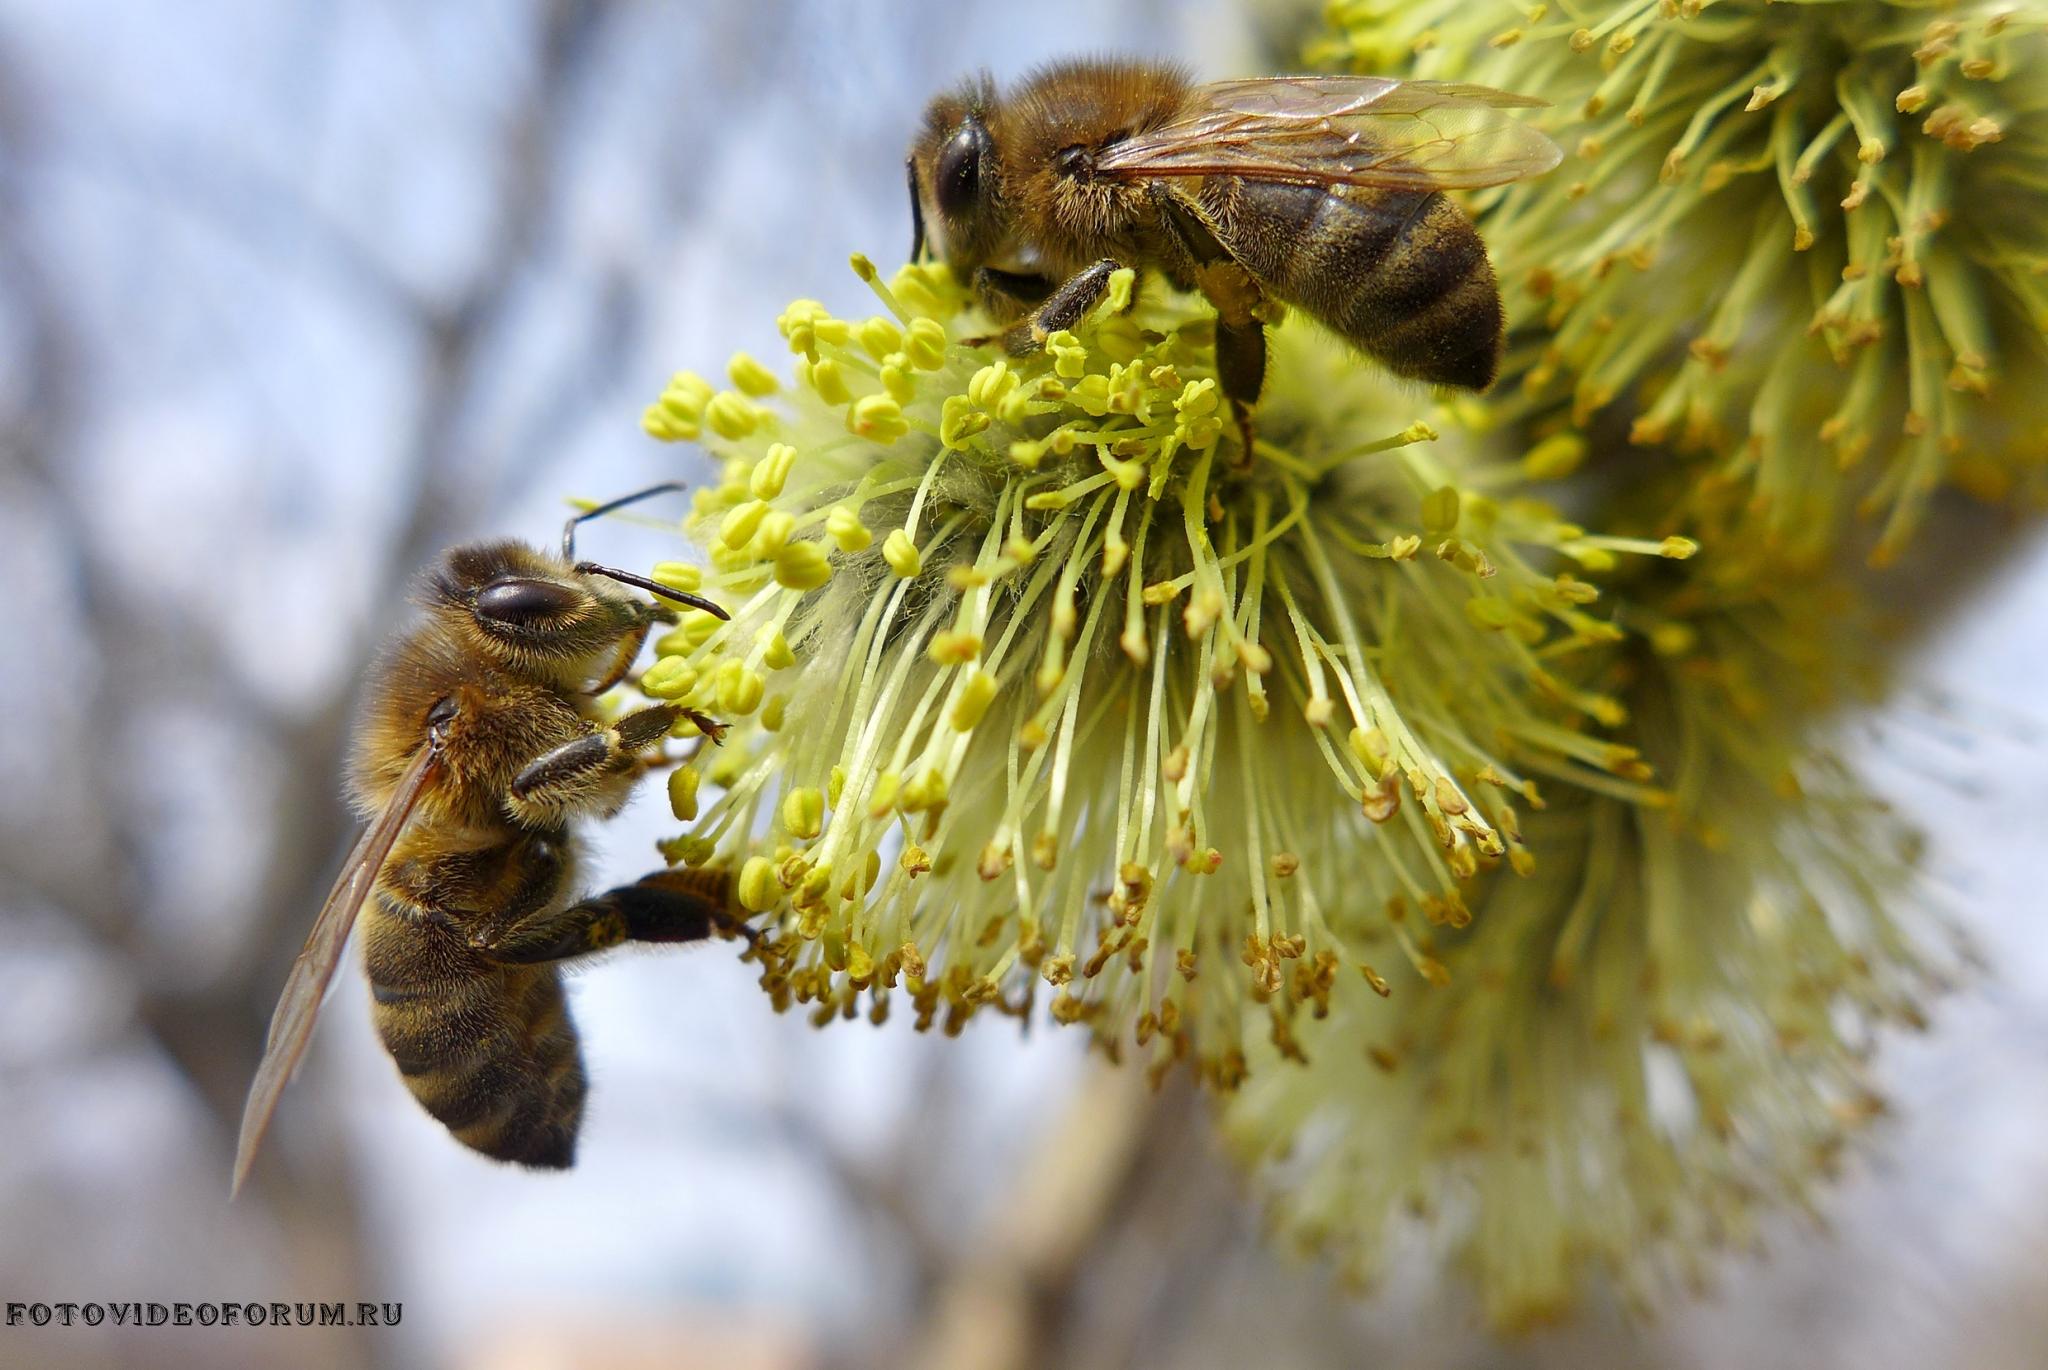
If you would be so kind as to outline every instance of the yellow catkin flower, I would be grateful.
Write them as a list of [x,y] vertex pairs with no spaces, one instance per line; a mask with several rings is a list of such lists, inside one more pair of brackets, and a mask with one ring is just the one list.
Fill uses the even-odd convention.
[[[704,441],[735,476],[698,496],[689,528],[712,552],[701,583],[735,618],[706,630],[688,613],[657,647],[698,672],[687,697],[728,726],[690,834],[670,846],[739,871],[748,909],[791,908],[761,956],[770,994],[836,1018],[862,997],[909,993],[918,1023],[953,1028],[992,1003],[1020,1011],[1038,980],[1058,987],[1062,1018],[1228,1091],[1243,1078],[1252,1042],[1371,984],[1359,971],[1371,946],[1392,957],[1382,982],[1420,989],[1442,973],[1420,928],[1469,922],[1466,891],[1497,869],[1527,868],[1516,815],[1543,780],[1651,795],[1653,784],[1603,736],[1617,709],[1571,667],[1621,636],[1595,601],[1559,587],[1563,569],[1654,558],[1659,540],[1609,537],[1573,524],[1520,488],[1522,447],[1459,428],[1458,413],[1381,380],[1310,323],[1277,327],[1261,421],[1277,456],[1242,464],[1214,370],[1213,319],[1192,301],[1144,295],[1079,322],[1043,354],[1015,359],[959,340],[987,333],[948,272],[917,265],[886,279],[861,263],[889,316],[850,324],[805,301],[783,314],[797,384],[750,407],[755,427],[736,438],[708,423]],[[889,389],[878,373],[892,365],[916,384]]]

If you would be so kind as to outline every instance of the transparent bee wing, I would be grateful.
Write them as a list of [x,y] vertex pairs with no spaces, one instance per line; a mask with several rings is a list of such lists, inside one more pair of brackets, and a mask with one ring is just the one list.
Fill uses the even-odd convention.
[[404,830],[426,786],[440,769],[439,742],[431,741],[417,750],[381,814],[368,826],[347,857],[303,947],[293,963],[269,1027],[265,1052],[251,1085],[241,1123],[231,1189],[231,1198],[244,1183],[282,1092],[309,1043],[325,993],[341,959],[356,918],[396,840]]
[[1561,151],[1546,134],[1504,112],[1543,106],[1543,101],[1475,85],[1356,76],[1294,76],[1220,82],[1197,89],[1189,112],[1157,128],[1139,132],[1105,150],[1094,165],[1096,173],[1124,179],[1233,175],[1256,179],[1414,189],[1466,189],[1501,184],[1548,172],[1561,161]]

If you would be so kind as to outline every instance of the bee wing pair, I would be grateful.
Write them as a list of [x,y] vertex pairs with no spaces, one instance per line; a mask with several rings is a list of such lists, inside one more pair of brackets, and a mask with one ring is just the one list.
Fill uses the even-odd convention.
[[1219,82],[1201,88],[1191,110],[1154,129],[1140,131],[1106,149],[1094,163],[1094,174],[1130,179],[1232,175],[1255,179],[1422,190],[1465,189],[1501,184],[1549,171],[1563,154],[1547,135],[1499,111],[1543,106],[1543,101],[1475,85],[1359,76],[1294,76]]
[[441,750],[437,734],[417,750],[380,815],[367,827],[348,856],[317,917],[306,942],[292,966],[269,1027],[265,1052],[250,1088],[240,1128],[230,1197],[244,1183],[282,1092],[309,1043],[324,996],[340,962],[358,914],[426,787],[439,773]]

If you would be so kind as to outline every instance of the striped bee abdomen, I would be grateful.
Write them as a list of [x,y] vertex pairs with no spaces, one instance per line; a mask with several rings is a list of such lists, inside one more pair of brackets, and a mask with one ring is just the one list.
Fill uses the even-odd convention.
[[1439,192],[1317,186],[1217,177],[1205,186],[1203,200],[1232,255],[1275,297],[1308,312],[1398,374],[1435,383],[1482,390],[1493,381],[1501,357],[1504,319],[1498,288],[1480,236],[1462,212]]
[[558,972],[552,965],[502,966],[485,959],[451,925],[392,905],[382,893],[363,911],[364,955],[378,1033],[416,1099],[467,1146],[498,1159],[542,1168],[566,1168],[572,1164],[586,1086],[578,1039]]

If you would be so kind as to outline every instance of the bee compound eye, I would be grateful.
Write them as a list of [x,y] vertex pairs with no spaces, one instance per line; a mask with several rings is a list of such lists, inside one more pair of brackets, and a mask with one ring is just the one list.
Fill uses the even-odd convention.
[[969,118],[940,151],[934,175],[934,190],[940,212],[951,220],[973,212],[980,195],[982,165],[989,148],[988,134],[979,121]]
[[488,624],[522,626],[570,615],[584,605],[585,597],[579,589],[554,581],[524,577],[505,577],[492,582],[477,593],[473,609],[478,619]]

